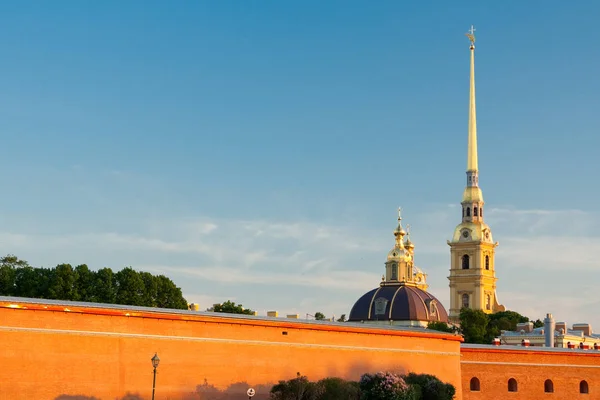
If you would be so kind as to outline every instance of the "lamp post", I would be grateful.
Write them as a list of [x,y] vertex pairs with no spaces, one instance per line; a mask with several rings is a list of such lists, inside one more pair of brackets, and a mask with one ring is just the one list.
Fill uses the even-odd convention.
[[156,372],[156,370],[159,364],[160,360],[156,352],[155,354],[151,359],[153,367],[153,376],[152,395],[152,400],[154,400],[155,392]]

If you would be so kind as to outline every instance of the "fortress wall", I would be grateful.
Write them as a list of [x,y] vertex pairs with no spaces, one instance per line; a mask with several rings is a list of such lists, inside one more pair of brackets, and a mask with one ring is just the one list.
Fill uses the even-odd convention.
[[156,400],[227,399],[248,399],[244,394],[249,385],[258,390],[255,399],[266,399],[271,386],[279,380],[292,378],[299,372],[313,380],[333,376],[357,380],[362,373],[384,370],[424,372],[433,374],[457,387],[459,400],[461,389],[460,362],[460,337],[411,329],[374,328],[353,324],[306,322],[294,320],[155,309],[22,299],[0,298],[0,337],[3,347],[0,357],[0,399],[72,400],[74,395],[93,397],[104,400],[122,399],[128,392],[138,396],[130,399],[150,399],[152,384],[152,368],[150,359],[157,351],[161,361],[158,368]]
[[[482,399],[490,400],[511,399],[540,399],[546,397],[560,399],[600,399],[600,351],[589,350],[529,348],[511,346],[490,346],[462,345],[461,350],[461,360],[463,399],[468,400]],[[477,377],[480,381],[480,392],[470,391],[470,382],[472,377]],[[508,392],[508,381],[511,377],[517,380],[518,386],[518,392]],[[580,394],[580,383],[584,379],[589,385],[589,394]],[[554,393],[545,393],[544,382],[548,379],[552,380]]]

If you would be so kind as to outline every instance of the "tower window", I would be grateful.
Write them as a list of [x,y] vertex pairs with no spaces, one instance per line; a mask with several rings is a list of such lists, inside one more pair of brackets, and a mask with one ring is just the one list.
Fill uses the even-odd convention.
[[462,295],[462,307],[465,308],[469,308],[469,295],[465,293],[465,294]]
[[480,382],[478,378],[477,377],[473,377],[470,381],[470,390],[473,391],[480,391]]
[[508,391],[511,392],[517,392],[518,390],[518,386],[517,382],[514,378],[510,378],[508,382]]
[[554,393],[553,384],[552,380],[548,379],[544,382],[544,392],[547,393]]
[[465,255],[462,256],[462,269],[469,269],[469,256],[465,254]]
[[485,258],[485,269],[488,270],[489,270],[489,255],[486,255]]
[[580,393],[584,394],[588,394],[589,392],[589,387],[587,381],[583,380],[580,383]]
[[476,206],[475,205],[473,214],[475,217],[478,216],[478,207]]
[[463,207],[462,212],[462,216],[464,219],[465,215],[465,210]]
[[483,215],[483,210],[482,206],[479,210],[480,217],[484,216]]
[[396,264],[392,264],[391,269],[391,280],[397,280],[398,278],[398,269]]
[[470,207],[467,207],[466,210],[466,216],[469,217],[470,217],[471,213],[470,212]]
[[488,293],[488,295],[486,295],[486,308],[487,310],[491,310],[491,297]]

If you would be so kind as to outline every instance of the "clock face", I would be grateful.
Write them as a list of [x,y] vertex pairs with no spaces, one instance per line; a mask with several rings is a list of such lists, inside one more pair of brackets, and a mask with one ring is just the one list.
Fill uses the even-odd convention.
[[466,230],[462,232],[462,236],[465,238],[467,238],[469,235],[468,230],[467,232]]
[[489,235],[490,235],[488,230],[487,232],[486,230],[485,235],[486,239],[489,239]]

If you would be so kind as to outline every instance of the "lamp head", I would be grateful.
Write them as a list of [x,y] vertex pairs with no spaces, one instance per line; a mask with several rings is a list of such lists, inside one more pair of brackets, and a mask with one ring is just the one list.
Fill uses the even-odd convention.
[[158,367],[160,360],[156,353],[155,354],[151,359],[153,367],[156,368]]

